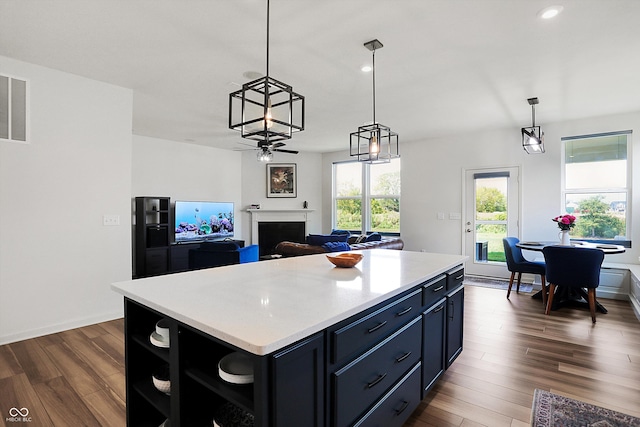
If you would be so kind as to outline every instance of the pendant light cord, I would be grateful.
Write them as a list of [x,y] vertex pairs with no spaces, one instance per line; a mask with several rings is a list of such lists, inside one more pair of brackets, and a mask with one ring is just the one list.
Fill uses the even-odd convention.
[[376,122],[376,94],[375,73],[375,49],[376,51],[375,47],[372,51],[372,58],[373,86],[373,124],[377,123]]
[[532,127],[535,127],[535,105],[532,105]]
[[266,40],[267,44],[266,49],[266,76],[268,80],[269,74],[269,36],[270,6],[270,2],[271,1],[267,0],[267,17],[266,36]]

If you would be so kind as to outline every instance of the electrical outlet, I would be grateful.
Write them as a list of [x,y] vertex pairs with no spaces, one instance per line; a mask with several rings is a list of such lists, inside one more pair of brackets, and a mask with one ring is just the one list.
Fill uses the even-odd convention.
[[103,225],[106,226],[119,226],[120,224],[120,216],[118,215],[104,215],[103,218]]

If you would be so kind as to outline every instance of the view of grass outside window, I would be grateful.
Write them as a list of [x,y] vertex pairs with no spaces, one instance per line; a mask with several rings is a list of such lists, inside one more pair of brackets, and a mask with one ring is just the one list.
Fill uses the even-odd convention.
[[361,233],[375,231],[386,233],[400,233],[400,159],[394,159],[390,163],[378,164],[369,164],[357,162],[334,163],[334,228],[348,230]]
[[483,177],[475,177],[476,225],[476,261],[505,262],[505,258],[502,239],[507,237],[507,186],[508,176],[501,176],[497,177],[493,176]]
[[627,142],[628,132],[583,137],[563,138],[565,159],[565,181],[564,196],[566,213],[576,216],[576,225],[571,231],[571,238],[589,240],[627,240],[628,188],[628,163]]

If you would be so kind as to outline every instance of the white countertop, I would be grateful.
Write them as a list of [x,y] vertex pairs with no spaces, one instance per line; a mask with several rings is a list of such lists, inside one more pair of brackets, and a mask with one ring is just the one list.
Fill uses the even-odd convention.
[[346,269],[333,267],[324,254],[286,258],[179,273],[114,283],[111,288],[122,295],[246,351],[260,356],[271,353],[388,299],[464,262],[467,256],[378,249],[360,251],[365,257],[355,268]]

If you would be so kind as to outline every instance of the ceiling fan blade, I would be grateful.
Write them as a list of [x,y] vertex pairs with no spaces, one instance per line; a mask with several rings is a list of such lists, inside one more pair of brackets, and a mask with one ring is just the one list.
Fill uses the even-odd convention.
[[271,151],[280,152],[294,154],[298,154],[299,152],[294,150],[278,149],[274,149]]
[[281,147],[286,145],[286,144],[282,142],[278,142],[271,145],[272,148],[276,148]]
[[256,146],[254,144],[250,144],[243,142],[235,142],[238,144],[248,146],[254,148],[252,149],[256,149]]

